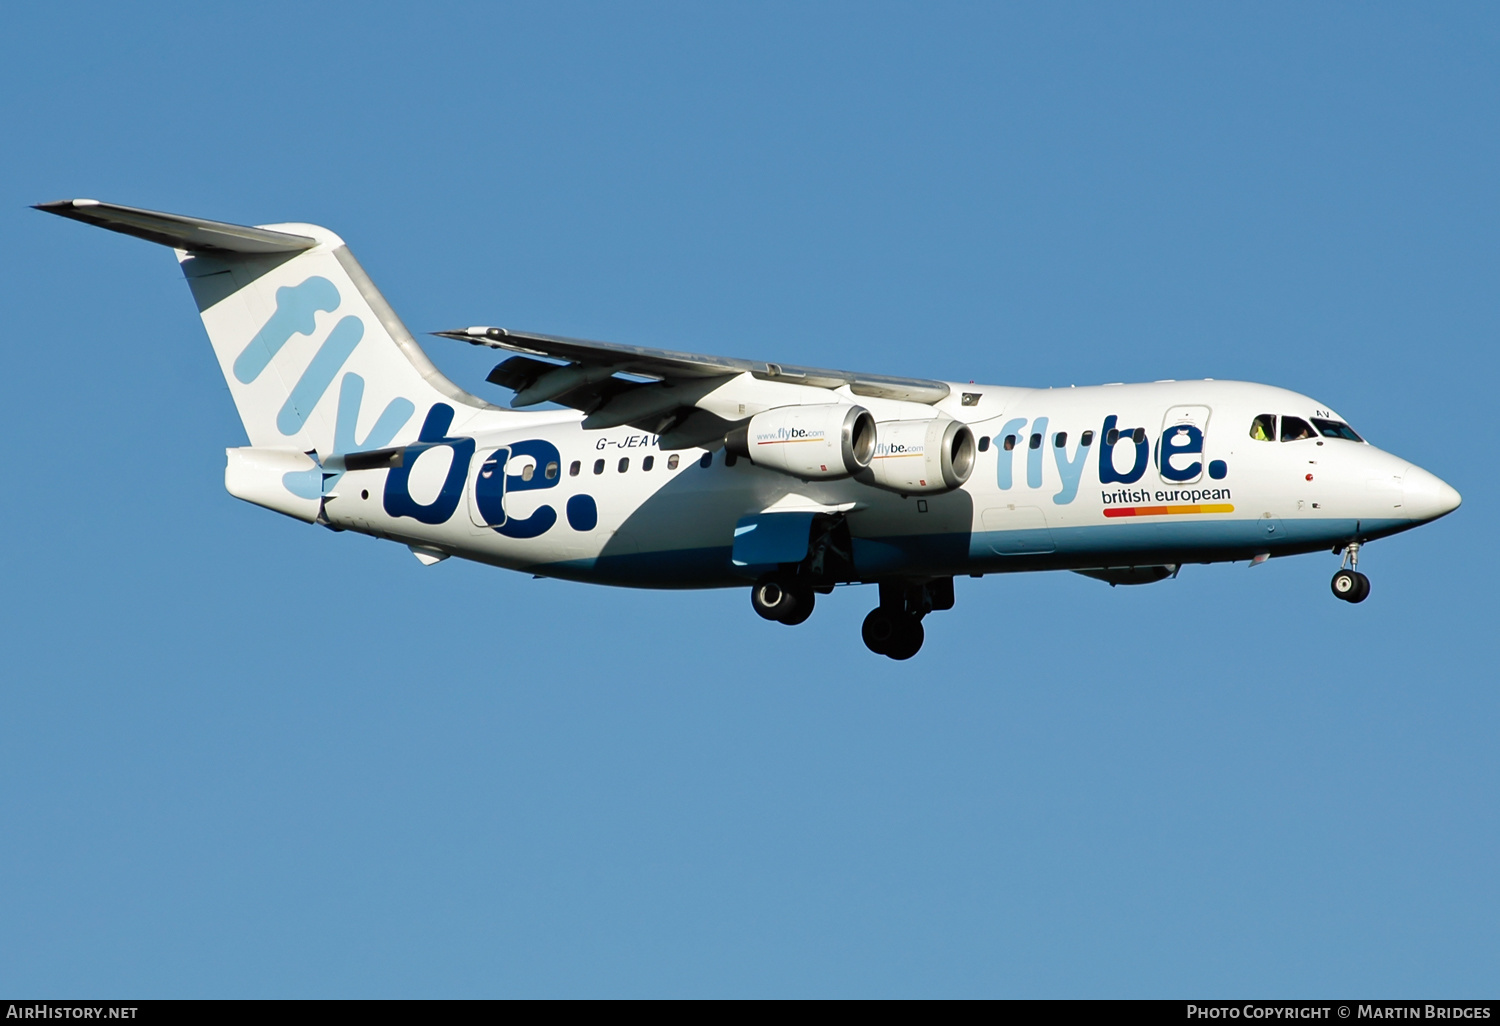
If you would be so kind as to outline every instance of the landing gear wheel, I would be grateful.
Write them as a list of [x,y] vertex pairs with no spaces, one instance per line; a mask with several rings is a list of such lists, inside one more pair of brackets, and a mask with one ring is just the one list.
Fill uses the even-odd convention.
[[758,615],[767,620],[778,621],[792,612],[795,605],[795,596],[777,581],[760,581],[752,588],[751,597],[752,605]]
[[1367,576],[1357,570],[1361,544],[1357,539],[1348,542],[1343,551],[1343,566],[1332,578],[1331,587],[1336,597],[1355,604],[1362,602],[1370,595],[1371,584]]
[[805,621],[813,613],[815,594],[809,589],[796,587],[773,580],[764,580],[753,586],[751,596],[752,606],[760,617],[788,625],[796,625]]
[[897,631],[893,615],[884,609],[877,608],[869,613],[863,622],[861,630],[862,638],[868,649],[876,654],[885,655],[888,646]]
[[909,614],[904,614],[896,618],[898,625],[898,634],[887,647],[885,654],[890,658],[900,661],[913,657],[921,648],[925,639],[925,631],[919,619]]
[[867,647],[874,653],[884,655],[896,660],[909,659],[919,651],[925,638],[925,632],[918,618],[910,614],[878,608],[867,615],[862,626],[862,637]]
[[1371,590],[1371,585],[1367,576],[1355,570],[1343,569],[1336,573],[1331,582],[1331,588],[1335,596],[1351,603],[1359,603],[1367,598]]
[[802,623],[808,619],[814,611],[815,595],[810,589],[789,589],[788,593],[793,596],[794,602],[790,612],[779,618],[779,622],[788,626],[794,626]]

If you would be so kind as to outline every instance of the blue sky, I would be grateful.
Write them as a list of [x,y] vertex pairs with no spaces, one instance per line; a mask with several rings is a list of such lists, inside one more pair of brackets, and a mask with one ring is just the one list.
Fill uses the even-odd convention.
[[[1500,701],[1496,687],[1493,415],[1500,265],[1500,17],[1492,5],[611,5],[265,5],[15,7],[0,38],[0,294],[6,314],[0,626],[0,993],[79,996],[924,995],[1063,996],[1493,996],[1500,957]],[[174,261],[163,249],[41,215],[27,204],[79,195],[245,223],[311,220],[340,232],[414,332],[481,323],[814,365],[1037,386],[1212,376],[1279,383],[1329,402],[1370,439],[1453,482],[1466,504],[1449,519],[1366,549],[1373,598],[1354,608],[1328,594],[1333,555],[1184,570],[1177,581],[1127,590],[1066,574],[958,581],[958,608],[929,618],[926,650],[903,665],[869,655],[857,638],[873,589],[842,588],[797,630],[759,621],[742,591],[669,594],[598,589],[450,562],[424,569],[403,547],[309,527],[238,502],[222,491],[223,450],[244,437]],[[426,349],[454,380],[493,399],[490,355],[435,338]]]

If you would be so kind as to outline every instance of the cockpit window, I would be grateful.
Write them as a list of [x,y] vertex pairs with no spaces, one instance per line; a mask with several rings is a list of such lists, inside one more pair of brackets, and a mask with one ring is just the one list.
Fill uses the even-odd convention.
[[1282,442],[1301,440],[1315,438],[1316,436],[1311,426],[1305,421],[1297,417],[1283,416],[1281,420],[1281,429],[1280,438]]
[[1348,425],[1343,422],[1313,418],[1312,423],[1323,436],[1331,438],[1339,438],[1357,442],[1363,442],[1362,438]]
[[1249,434],[1251,438],[1260,441],[1274,441],[1276,436],[1276,416],[1269,414],[1260,414],[1253,419]]

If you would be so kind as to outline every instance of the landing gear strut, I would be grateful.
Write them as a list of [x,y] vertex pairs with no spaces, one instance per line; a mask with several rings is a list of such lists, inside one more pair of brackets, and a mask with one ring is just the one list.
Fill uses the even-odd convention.
[[1357,570],[1357,566],[1360,543],[1354,540],[1348,544],[1343,551],[1343,559],[1340,570],[1332,577],[1331,588],[1335,596],[1351,603],[1359,603],[1367,598],[1371,590],[1371,585],[1367,576]]
[[940,578],[924,584],[909,584],[905,582],[880,582],[880,606],[868,614],[862,625],[862,640],[871,651],[899,661],[911,658],[921,649],[926,634],[920,620],[930,611],[948,609],[954,605],[952,578]]

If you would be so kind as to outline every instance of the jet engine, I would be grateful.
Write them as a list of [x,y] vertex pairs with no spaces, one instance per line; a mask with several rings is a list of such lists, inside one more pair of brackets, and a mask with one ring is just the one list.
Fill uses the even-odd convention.
[[867,469],[875,449],[876,421],[864,407],[843,404],[777,407],[757,415],[732,430],[725,438],[726,449],[731,453],[751,459],[756,465],[806,479],[832,479],[845,477]]
[[945,416],[923,420],[880,422],[877,426],[875,452],[868,469],[856,476],[862,482],[905,495],[946,492],[959,487],[967,481],[974,467],[976,456],[976,442],[968,426]]

